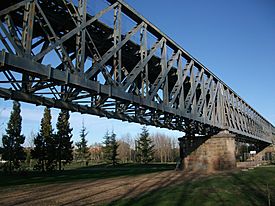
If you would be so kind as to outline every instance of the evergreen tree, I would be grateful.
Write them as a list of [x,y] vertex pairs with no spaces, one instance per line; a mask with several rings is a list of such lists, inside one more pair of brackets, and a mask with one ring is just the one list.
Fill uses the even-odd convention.
[[80,159],[81,161],[85,161],[87,162],[90,157],[91,153],[90,155],[89,149],[87,145],[88,141],[87,142],[86,137],[88,133],[87,131],[86,133],[86,129],[83,122],[82,123],[82,128],[80,132],[80,141],[76,143],[77,148],[76,151],[77,155],[77,159]]
[[20,167],[20,161],[25,159],[25,153],[22,146],[25,140],[25,136],[21,135],[22,122],[22,118],[20,114],[21,110],[20,107],[20,103],[14,100],[13,105],[13,110],[11,113],[9,121],[7,125],[6,134],[7,135],[3,135],[2,139],[3,147],[3,159],[8,160],[9,171],[11,172],[13,170],[13,166],[16,169]]
[[71,140],[72,136],[71,131],[72,133],[72,128],[70,128],[69,117],[69,112],[64,110],[62,110],[59,114],[56,129],[57,127],[57,132],[55,136],[56,146],[57,150],[56,151],[56,155],[59,168],[60,171],[62,167],[62,163],[63,161],[63,165],[70,163],[73,159],[73,147],[72,143],[73,143]]
[[39,170],[45,171],[45,167],[46,151],[46,146],[44,137],[39,133],[38,133],[34,139],[34,143],[35,147],[34,148],[31,152],[32,159],[33,158],[37,160],[37,162],[34,167],[34,169]]
[[47,171],[55,169],[56,165],[56,143],[54,137],[51,121],[52,118],[50,109],[45,107],[43,119],[41,121],[41,128],[40,133],[44,138],[46,146],[46,157],[45,168]]
[[2,160],[3,149],[4,148],[0,147],[0,160]]
[[113,132],[112,131],[111,138],[112,154],[111,158],[112,164],[113,166],[117,164],[118,164],[118,157],[117,159],[118,154],[117,150],[119,146],[117,141],[116,138],[116,134]]
[[37,159],[37,163],[35,166],[36,169],[44,171],[47,170],[52,170],[54,167],[54,155],[53,157],[55,147],[53,139],[53,131],[51,123],[51,116],[50,109],[46,107],[44,110],[43,118],[41,119],[41,123],[40,130],[39,134],[35,137],[34,142],[35,147],[34,148],[31,153],[33,158]]
[[117,154],[118,156],[117,150],[119,145],[118,144],[116,140],[116,135],[113,131],[111,135],[110,135],[108,131],[107,131],[104,137],[105,141],[102,143],[106,146],[103,147],[104,157],[104,158],[107,162],[111,162],[113,166],[117,164],[118,163]]
[[104,140],[103,145],[104,145],[103,148],[103,157],[105,160],[106,161],[109,163],[111,159],[112,148],[111,147],[111,137],[109,133],[109,132],[108,130],[105,134],[104,138],[103,136]]
[[152,144],[152,140],[150,139],[148,129],[144,126],[142,129],[142,131],[139,138],[137,142],[137,158],[138,162],[142,162],[142,163],[146,164],[153,160],[153,156],[154,150],[153,152],[154,145]]

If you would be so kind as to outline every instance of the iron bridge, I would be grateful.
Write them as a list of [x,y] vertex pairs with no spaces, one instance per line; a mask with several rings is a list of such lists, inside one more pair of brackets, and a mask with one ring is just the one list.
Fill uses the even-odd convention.
[[197,134],[205,135],[226,129],[243,139],[267,143],[271,143],[275,133],[273,125],[269,122],[240,97],[234,91],[191,55],[161,31],[122,0],[109,0],[105,2],[101,0],[2,0],[0,6],[0,45],[2,49],[0,56],[0,97],[10,99],[83,113],[133,122],[187,132],[191,130]]

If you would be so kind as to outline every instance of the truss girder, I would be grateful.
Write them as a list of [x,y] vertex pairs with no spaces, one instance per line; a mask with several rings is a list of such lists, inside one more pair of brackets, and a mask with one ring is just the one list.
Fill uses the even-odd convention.
[[[275,134],[275,130],[273,126],[242,99],[228,86],[182,48],[134,10],[122,0],[108,0],[109,4],[94,14],[89,13],[88,6],[93,7],[90,1],[84,0],[67,1],[63,0],[52,1],[40,0],[12,0],[3,2],[0,6],[0,38],[2,50],[0,54],[0,97],[22,101],[84,113],[96,115],[103,117],[112,118],[188,132],[192,128],[193,132],[204,135],[222,129],[226,129],[248,139],[270,143]],[[125,31],[125,18],[130,19],[133,24],[128,31]],[[110,20],[111,24],[104,22],[104,16]]]

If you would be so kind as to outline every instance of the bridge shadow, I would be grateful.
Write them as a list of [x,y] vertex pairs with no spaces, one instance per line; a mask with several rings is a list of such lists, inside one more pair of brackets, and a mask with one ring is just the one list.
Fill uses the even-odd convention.
[[209,136],[184,136],[186,137],[178,138],[178,139],[180,143],[180,156],[183,158],[189,155],[204,143],[211,137]]

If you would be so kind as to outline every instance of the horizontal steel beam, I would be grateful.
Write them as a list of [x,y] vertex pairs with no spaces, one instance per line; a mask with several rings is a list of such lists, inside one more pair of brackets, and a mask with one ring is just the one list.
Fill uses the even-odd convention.
[[[11,54],[3,52],[0,55],[0,64],[3,63],[9,67],[9,69],[18,72],[31,74],[35,76],[43,78],[47,78],[52,81],[61,84],[70,85],[88,92],[94,92],[125,101],[131,102],[136,104],[145,106],[152,109],[170,114],[174,116],[183,117],[188,119],[192,119],[199,122],[203,122],[202,119],[196,116],[192,116],[192,114],[187,114],[176,109],[167,106],[163,104],[158,104],[152,101],[147,101],[147,99],[131,94],[127,93],[121,88],[112,87],[112,85],[102,85],[98,82],[92,81],[82,76],[82,77],[76,74],[69,74],[65,71],[55,70],[50,65],[46,66],[42,64],[32,61],[28,59]],[[9,98],[18,100],[22,97],[21,101],[36,103],[38,100],[36,102],[32,102],[32,98],[37,96],[35,95],[27,94],[23,92],[18,91],[18,92],[13,91],[3,88],[1,88],[3,94],[0,96],[4,98]],[[245,133],[241,133],[252,138],[260,140],[266,142],[271,143],[271,141],[263,138],[258,137],[254,135]],[[240,133],[238,130],[229,129],[236,133]],[[211,123],[206,121],[203,123],[211,125]],[[36,97],[42,99],[47,97]],[[78,104],[72,104],[76,106]],[[222,127],[222,125],[216,127]],[[27,98],[22,98],[25,96]],[[10,95],[15,94],[17,95]]]

